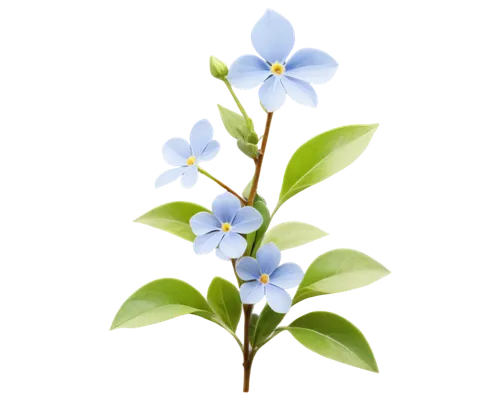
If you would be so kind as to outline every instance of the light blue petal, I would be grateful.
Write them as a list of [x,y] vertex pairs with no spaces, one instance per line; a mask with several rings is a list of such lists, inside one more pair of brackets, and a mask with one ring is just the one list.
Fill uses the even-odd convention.
[[240,235],[234,232],[228,232],[224,237],[220,243],[219,247],[225,255],[231,258],[238,258],[242,256],[246,250],[247,244],[246,240]]
[[263,222],[263,218],[259,211],[258,211],[253,207],[247,206],[240,209],[235,216],[232,222],[232,231],[239,233],[246,234],[253,232],[260,228]]
[[313,84],[319,84],[328,82],[334,75],[338,67],[337,61],[324,51],[310,48],[306,48],[300,50],[293,54],[286,64],[286,68],[285,75],[300,79]]
[[256,259],[249,257],[242,257],[238,262],[236,266],[236,273],[241,279],[245,281],[256,280],[260,278],[261,274],[259,265]]
[[199,255],[207,254],[214,250],[219,244],[221,240],[225,234],[221,231],[214,231],[216,232],[211,232],[207,234],[199,236],[195,239],[193,244],[194,252]]
[[197,159],[202,153],[213,137],[213,130],[212,126],[208,120],[204,119],[197,122],[193,127],[190,134],[190,138],[191,146],[193,154]]
[[218,141],[214,140],[208,143],[208,144],[202,152],[199,157],[199,161],[209,161],[213,159],[218,153],[220,149],[220,145]]
[[280,251],[274,243],[268,243],[260,248],[257,252],[256,258],[259,263],[262,273],[266,274],[271,275],[274,270],[278,267],[281,259],[281,255]]
[[234,217],[238,211],[241,207],[240,200],[235,196],[228,192],[225,192],[215,198],[212,204],[212,208],[213,212],[219,219],[223,223],[230,223],[233,221]]
[[273,285],[269,283],[265,288],[266,295],[267,301],[271,309],[277,313],[286,313],[291,309],[292,300],[289,294],[283,289]]
[[263,299],[265,293],[264,286],[260,282],[256,280],[256,281],[247,282],[243,284],[240,288],[240,297],[243,304],[255,304],[259,302]]
[[288,289],[293,288],[299,285],[303,278],[304,274],[301,268],[297,264],[289,262],[291,263],[285,263],[280,266],[274,270],[270,277],[270,283],[283,289]]
[[181,184],[184,188],[189,189],[193,187],[196,183],[198,178],[198,169],[197,165],[191,165],[185,169],[185,171],[181,179]]
[[270,78],[266,80],[259,90],[259,97],[260,101],[267,112],[273,112],[280,108],[284,103],[286,99],[286,93],[284,88],[281,82],[281,79],[275,76],[271,76]]
[[268,9],[254,27],[251,34],[251,38],[253,46],[260,56],[270,63],[279,62],[283,63],[290,53],[294,45],[295,40],[293,27],[289,21],[275,11]]
[[231,85],[240,89],[251,89],[262,83],[267,77],[271,75],[270,66],[257,56],[253,55],[243,55],[234,61],[229,70],[227,78]]
[[224,261],[228,261],[231,259],[225,255],[220,249],[221,248],[217,248],[215,253],[218,258]]
[[187,160],[191,155],[191,148],[189,144],[185,139],[181,138],[172,138],[165,143],[162,148],[162,152],[164,160],[169,164],[175,166],[187,166]]
[[168,170],[160,175],[157,179],[155,183],[155,187],[158,188],[165,185],[170,183],[179,178],[183,173],[187,167],[178,167],[180,168],[176,168],[169,170]]
[[204,235],[212,231],[221,230],[221,224],[217,217],[210,213],[206,212],[200,212],[191,217],[189,222],[193,233],[197,236]]
[[308,83],[304,81],[294,78],[285,75],[282,79],[282,83],[286,91],[290,98],[299,104],[315,108],[318,103],[318,98],[316,93],[312,86]]

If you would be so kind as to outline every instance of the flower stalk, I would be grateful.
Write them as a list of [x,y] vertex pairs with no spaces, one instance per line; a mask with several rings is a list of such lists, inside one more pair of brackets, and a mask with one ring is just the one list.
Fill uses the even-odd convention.
[[247,126],[250,131],[254,130],[253,129],[253,126],[251,120],[248,115],[246,111],[239,100],[234,91],[231,84],[230,83],[227,79],[228,78],[223,78],[222,80],[225,84],[233,98],[237,106],[244,118]]
[[198,171],[202,174],[206,176],[213,181],[219,185],[227,191],[234,195],[240,200],[243,205],[247,205],[247,201],[236,192],[219,180],[210,174],[205,170],[198,166]]

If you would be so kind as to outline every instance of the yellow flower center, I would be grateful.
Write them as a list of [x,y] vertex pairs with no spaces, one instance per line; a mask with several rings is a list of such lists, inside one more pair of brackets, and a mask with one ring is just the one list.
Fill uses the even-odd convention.
[[227,223],[223,223],[221,228],[223,232],[229,232],[231,229],[231,224]]
[[187,161],[187,165],[190,166],[194,164],[195,164],[196,160],[196,157],[194,156],[192,156],[188,158]]
[[273,74],[276,75],[281,75],[285,72],[285,68],[281,63],[277,62],[275,62],[271,67],[270,69]]
[[269,275],[267,274],[262,274],[259,279],[259,281],[263,284],[267,284],[269,281]]

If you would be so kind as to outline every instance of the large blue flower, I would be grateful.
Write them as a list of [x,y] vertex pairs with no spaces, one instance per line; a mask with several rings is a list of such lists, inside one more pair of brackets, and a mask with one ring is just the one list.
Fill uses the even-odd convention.
[[244,55],[237,59],[231,66],[227,78],[232,85],[241,89],[251,89],[264,82],[259,91],[260,102],[268,112],[274,112],[284,104],[287,94],[297,103],[308,106],[316,107],[318,102],[317,95],[310,83],[318,84],[328,82],[337,70],[338,64],[331,56],[320,50],[309,48],[302,49],[293,54],[290,59],[286,61],[294,45],[295,40],[293,28],[289,21],[279,14],[272,10],[267,10],[261,19],[257,22],[252,31],[251,36],[252,43],[256,51],[265,61],[254,55]]
[[242,303],[247,304],[255,304],[261,301],[265,295],[269,305],[276,313],[287,313],[291,306],[292,300],[289,294],[283,289],[289,289],[298,286],[302,280],[304,275],[300,267],[294,263],[285,263],[279,266],[281,258],[281,254],[278,248],[272,242],[261,247],[257,252],[256,259],[249,257],[244,257],[239,260],[236,267],[236,272],[241,279],[247,282],[242,285],[240,289],[240,295]]
[[220,143],[213,139],[213,128],[208,120],[204,119],[197,122],[193,127],[190,134],[190,145],[185,139],[177,137],[169,140],[165,143],[162,149],[163,158],[168,164],[178,167],[166,171],[158,177],[155,183],[156,188],[158,188],[172,182],[182,176],[181,181],[181,185],[185,188],[192,188],[197,181],[198,177],[198,163],[201,161],[210,161],[217,155],[220,149]]
[[198,213],[190,219],[190,225],[193,232],[197,237],[194,242],[194,250],[196,254],[207,254],[217,248],[217,254],[221,259],[236,258],[241,257],[245,251],[247,246],[247,241],[239,234],[246,234],[254,232],[262,225],[263,221],[262,215],[255,208],[248,206],[242,207],[239,199],[231,193],[227,192],[216,197],[213,202],[212,207],[213,213],[203,212]]

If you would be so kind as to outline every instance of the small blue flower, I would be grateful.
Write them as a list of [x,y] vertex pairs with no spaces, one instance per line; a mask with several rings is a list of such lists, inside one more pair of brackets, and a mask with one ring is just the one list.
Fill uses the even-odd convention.
[[263,224],[263,217],[255,208],[248,206],[242,207],[239,199],[231,193],[227,192],[216,197],[213,202],[212,207],[213,213],[203,212],[198,213],[190,219],[190,225],[193,232],[197,237],[194,242],[194,250],[196,254],[207,254],[217,248],[216,254],[222,259],[235,258],[241,257],[245,251],[247,246],[247,241],[239,234],[247,234],[256,231]]
[[209,121],[205,119],[197,122],[193,127],[190,134],[190,145],[184,138],[173,138],[169,140],[163,145],[162,152],[164,160],[169,164],[178,168],[168,170],[159,176],[155,183],[155,187],[157,188],[170,183],[182,176],[181,181],[181,185],[185,188],[192,188],[198,180],[198,163],[201,161],[210,161],[217,155],[220,149],[220,143],[213,139],[213,129]]
[[274,112],[284,104],[287,94],[297,103],[316,108],[318,100],[317,95],[310,83],[316,84],[325,83],[331,79],[337,70],[338,64],[331,56],[320,50],[309,48],[302,49],[293,54],[290,59],[286,61],[294,45],[295,39],[293,27],[288,20],[274,11],[268,9],[252,30],[251,37],[252,43],[256,51],[265,61],[254,55],[244,55],[237,59],[231,66],[227,78],[232,85],[241,89],[251,89],[264,82],[259,91],[260,102],[268,112]]
[[265,295],[269,305],[276,313],[284,313],[288,312],[292,304],[292,300],[290,296],[284,289],[289,289],[298,286],[302,280],[304,275],[302,270],[296,263],[285,263],[279,266],[281,258],[281,254],[278,248],[272,242],[261,247],[257,252],[256,259],[249,257],[244,257],[239,260],[236,267],[236,272],[241,279],[247,282],[242,285],[240,289],[240,295],[242,303],[247,304],[255,304],[261,301]]

